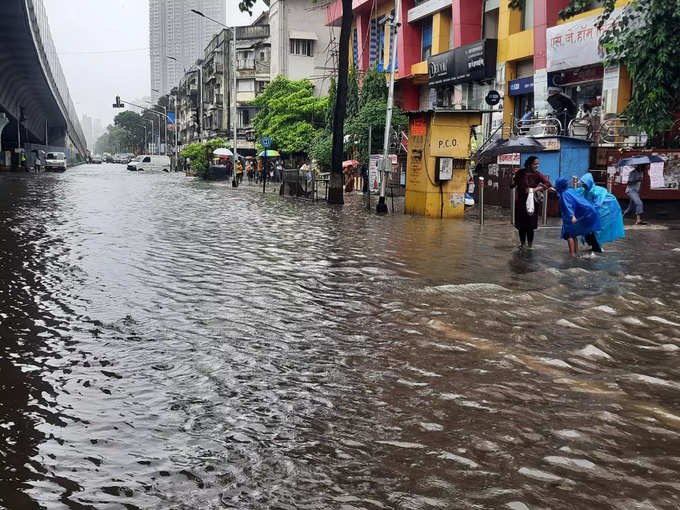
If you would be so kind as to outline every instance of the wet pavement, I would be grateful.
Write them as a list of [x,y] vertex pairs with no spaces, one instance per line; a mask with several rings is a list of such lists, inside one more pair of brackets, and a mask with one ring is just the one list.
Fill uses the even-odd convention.
[[256,186],[207,183],[181,175],[131,173],[118,164],[71,168],[65,174],[0,175],[0,442],[0,507],[15,509],[210,509],[214,508],[339,509],[674,509],[680,507],[680,230],[636,229],[597,257],[570,258],[556,228],[540,229],[533,251],[519,251],[513,228],[500,222],[482,228],[474,222],[441,221],[400,215],[378,217],[363,210],[360,195],[349,196],[345,208],[263,194]]

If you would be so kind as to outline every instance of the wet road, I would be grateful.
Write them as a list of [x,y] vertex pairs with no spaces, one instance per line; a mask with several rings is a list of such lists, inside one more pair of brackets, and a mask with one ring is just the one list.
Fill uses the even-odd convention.
[[354,196],[343,209],[285,199],[244,186],[234,191],[228,183],[205,183],[179,175],[130,173],[118,165],[82,166],[57,175],[0,175],[0,507],[15,509],[183,509],[210,508],[345,509],[672,509],[680,507],[680,231],[637,230],[612,246],[603,257],[571,260],[555,229],[539,231],[533,252],[517,252],[511,227],[462,223],[394,215],[382,218],[364,214]]

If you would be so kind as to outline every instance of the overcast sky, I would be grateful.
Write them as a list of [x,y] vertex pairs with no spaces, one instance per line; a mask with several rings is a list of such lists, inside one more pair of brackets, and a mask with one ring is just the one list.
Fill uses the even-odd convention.
[[[150,89],[148,11],[148,0],[43,0],[48,14],[51,32],[69,87],[70,93],[80,118],[84,114],[101,119],[104,127],[111,122],[116,112],[111,107],[116,95],[131,100],[149,96]],[[261,3],[252,15],[238,12],[238,0],[224,0],[227,5],[227,24],[231,24],[234,17],[239,25],[249,24],[266,7]]]

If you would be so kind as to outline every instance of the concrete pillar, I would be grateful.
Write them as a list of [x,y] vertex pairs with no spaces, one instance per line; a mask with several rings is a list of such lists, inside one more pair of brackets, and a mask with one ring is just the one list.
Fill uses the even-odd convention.
[[412,65],[421,61],[421,32],[419,24],[411,24],[407,22],[408,18],[408,10],[415,6],[414,0],[402,0],[400,17],[401,27],[400,25],[397,41],[397,56],[398,73],[400,77],[406,76],[410,74]]
[[434,14],[432,20],[432,48],[431,50],[432,56],[443,52],[449,50],[449,43],[451,27],[451,19],[450,12],[446,11],[441,11]]
[[[453,38],[454,48],[478,41],[481,37],[482,1],[456,0],[452,0],[452,6],[453,28]],[[501,7],[505,1],[501,0]]]
[[[370,11],[366,11],[356,14],[355,18],[357,33],[358,65],[359,70],[365,72],[369,67],[370,32]],[[352,47],[352,42],[350,39],[350,52]]]

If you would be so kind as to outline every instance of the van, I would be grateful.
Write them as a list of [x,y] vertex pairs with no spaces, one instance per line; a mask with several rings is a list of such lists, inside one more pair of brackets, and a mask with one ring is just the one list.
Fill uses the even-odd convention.
[[133,171],[162,172],[169,172],[171,167],[170,159],[169,156],[161,155],[143,155],[136,158],[128,164],[127,169]]
[[46,154],[45,163],[45,170],[47,171],[64,172],[67,167],[66,155],[62,152],[50,152]]

